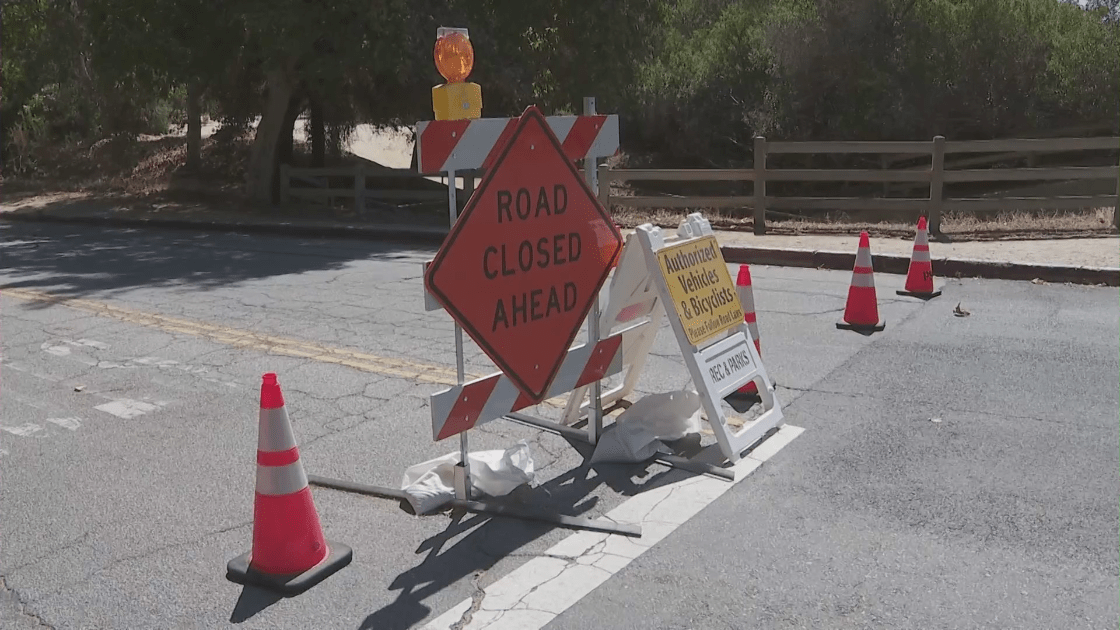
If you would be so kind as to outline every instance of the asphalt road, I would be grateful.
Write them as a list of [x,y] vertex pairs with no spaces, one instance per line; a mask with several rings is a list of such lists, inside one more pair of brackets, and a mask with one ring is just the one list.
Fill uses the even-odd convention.
[[[432,443],[427,397],[454,382],[452,328],[446,314],[424,312],[419,267],[433,252],[377,243],[29,225],[0,225],[0,577],[0,626],[7,628],[418,628],[565,540],[570,532],[523,521],[411,516],[395,502],[313,488],[326,537],[354,547],[354,562],[299,598],[282,599],[226,581],[225,564],[250,546],[260,374],[278,372],[307,472],[396,487],[406,467],[455,450],[455,440]],[[946,294],[927,303],[894,295],[901,276],[875,276],[887,329],[870,337],[836,329],[851,273],[752,267],[763,350],[789,424],[806,430],[771,459],[551,621],[547,628],[1113,628],[1120,613],[1117,512],[1120,308],[1116,289],[940,278]],[[506,448],[523,439],[533,448],[537,486],[515,497],[532,508],[595,517],[688,476],[659,465],[589,467],[581,446],[510,422],[495,422],[471,432],[472,450]],[[639,389],[648,394],[686,387],[689,380],[667,328],[659,336]],[[478,351],[469,347],[468,372],[492,371]],[[972,315],[953,317],[958,301]]]

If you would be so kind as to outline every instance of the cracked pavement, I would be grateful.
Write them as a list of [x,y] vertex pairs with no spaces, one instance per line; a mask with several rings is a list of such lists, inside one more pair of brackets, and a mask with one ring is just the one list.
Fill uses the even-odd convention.
[[[519,489],[509,499],[531,509],[643,524],[643,539],[570,532],[534,523],[451,514],[415,518],[394,502],[312,488],[326,537],[354,547],[354,562],[299,598],[277,600],[224,580],[225,562],[250,548],[260,375],[276,371],[308,473],[396,488],[406,467],[458,449],[457,440],[432,443],[428,396],[454,382],[453,326],[445,313],[424,311],[420,268],[433,252],[379,243],[22,224],[0,226],[0,384],[0,626],[7,628],[413,628],[447,613],[465,627],[632,628],[735,627],[905,628],[964,627],[1097,628],[1120,617],[1116,554],[1118,322],[1116,289],[938,278],[946,294],[928,303],[894,296],[899,276],[875,276],[887,330],[869,337],[835,329],[851,273],[765,267],[752,268],[763,356],[790,424],[806,432],[736,486],[654,465],[588,467],[589,448],[517,423],[497,421],[470,432],[472,450],[501,449],[525,439],[532,449],[538,476],[534,489]],[[658,335],[638,392],[677,390],[690,382],[667,326]],[[483,375],[494,369],[467,338],[467,373]],[[501,592],[518,571],[534,572],[535,586]],[[973,313],[968,319],[951,316],[959,300]],[[570,602],[583,583],[599,586]]]

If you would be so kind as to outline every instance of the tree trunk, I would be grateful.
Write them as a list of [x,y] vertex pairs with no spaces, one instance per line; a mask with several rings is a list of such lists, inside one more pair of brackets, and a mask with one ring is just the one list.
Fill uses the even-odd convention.
[[310,93],[310,135],[312,155],[312,167],[323,167],[325,159],[325,125],[322,104],[319,96],[314,93]]
[[197,170],[201,165],[201,87],[196,83],[192,83],[188,86],[187,97],[187,168],[191,170]]
[[342,130],[340,126],[336,124],[331,126],[329,129],[330,141],[330,153],[332,158],[337,161],[341,159],[342,155]]
[[268,95],[266,105],[256,131],[249,164],[246,173],[246,192],[250,199],[263,203],[272,203],[274,185],[278,168],[277,151],[284,124],[284,120],[295,85],[287,68],[271,69],[267,74]]
[[291,164],[294,145],[294,125],[301,112],[303,100],[302,89],[293,94],[289,100],[288,107],[285,113],[284,121],[280,133],[277,154],[277,166],[286,163]]

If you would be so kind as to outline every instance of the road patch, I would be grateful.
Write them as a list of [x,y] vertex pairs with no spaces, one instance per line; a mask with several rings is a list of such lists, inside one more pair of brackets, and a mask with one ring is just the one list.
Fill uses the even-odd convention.
[[126,399],[119,399],[100,405],[93,407],[98,410],[114,415],[123,419],[129,419],[149,413],[158,409],[160,405],[124,398]]

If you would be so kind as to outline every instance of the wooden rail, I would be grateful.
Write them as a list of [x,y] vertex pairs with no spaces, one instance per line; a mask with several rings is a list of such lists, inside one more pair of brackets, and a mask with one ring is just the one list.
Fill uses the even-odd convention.
[[[928,217],[930,234],[941,236],[941,214],[946,210],[987,211],[1063,209],[1113,207],[1112,227],[1120,226],[1120,166],[1030,168],[946,169],[947,154],[1001,153],[1014,156],[1033,152],[1044,153],[1120,149],[1120,137],[1020,139],[967,141],[946,141],[942,135],[929,141],[771,142],[760,136],[754,139],[754,167],[747,169],[600,169],[600,199],[608,206],[651,208],[749,208],[753,210],[755,234],[765,234],[767,209],[881,210],[912,218],[920,214]],[[1065,181],[1069,180],[1115,180],[1118,194],[1089,196],[944,198],[945,183],[1021,181]],[[929,155],[930,166],[899,169],[773,169],[765,165],[768,154],[846,153],[919,156]],[[928,194],[920,197],[898,198],[832,197],[791,197],[766,195],[766,182],[852,182],[913,183],[928,187]],[[643,181],[728,182],[753,182],[753,194],[749,196],[618,196],[609,194],[611,182]],[[959,161],[960,166],[984,163],[980,161]]]
[[[368,201],[429,203],[434,204],[445,203],[448,195],[446,190],[421,190],[409,189],[393,190],[368,187],[368,179],[388,178],[414,180],[430,179],[411,169],[372,168],[361,164],[345,167],[299,168],[281,164],[280,171],[281,203],[286,205],[293,200],[302,200],[318,203],[330,204],[339,199],[351,199],[355,211],[365,213]],[[330,187],[330,178],[341,178],[352,183],[344,187]],[[466,178],[468,188],[473,186],[473,172],[458,175]],[[304,186],[296,186],[292,183],[308,184]],[[470,195],[462,196],[464,202]]]

